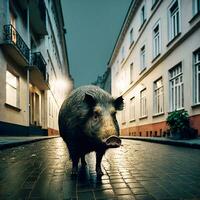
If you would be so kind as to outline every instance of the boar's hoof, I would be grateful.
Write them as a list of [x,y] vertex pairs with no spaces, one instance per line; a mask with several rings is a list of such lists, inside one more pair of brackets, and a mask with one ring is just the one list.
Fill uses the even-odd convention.
[[104,175],[101,169],[101,167],[97,167],[99,168],[96,168],[96,172],[97,176],[101,176]]
[[72,167],[71,175],[73,176],[77,176],[78,174],[78,170],[75,166],[73,169]]

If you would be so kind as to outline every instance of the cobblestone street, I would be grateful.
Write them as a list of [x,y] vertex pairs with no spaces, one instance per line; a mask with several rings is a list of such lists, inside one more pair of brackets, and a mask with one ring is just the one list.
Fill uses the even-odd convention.
[[94,153],[89,154],[86,158],[88,164],[85,169],[81,169],[77,178],[70,177],[71,167],[71,163],[64,143],[61,138],[56,138],[0,151],[0,199],[70,199],[83,199],[87,200],[94,199],[131,199],[142,200],[165,199],[175,200],[176,199],[189,199],[200,200],[200,150],[180,147],[129,140],[123,140],[123,145],[121,148],[108,150],[103,160],[102,165],[104,174],[100,180],[96,178],[94,158]]

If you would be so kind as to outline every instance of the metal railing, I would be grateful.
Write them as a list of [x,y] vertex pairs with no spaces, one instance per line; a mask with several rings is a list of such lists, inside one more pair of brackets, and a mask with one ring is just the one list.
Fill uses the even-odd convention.
[[20,35],[17,31],[13,26],[14,25],[8,24],[10,25],[4,25],[4,33],[5,41],[9,43],[12,43],[21,53],[26,59],[29,63],[29,60],[30,50]]
[[47,77],[46,76],[46,66],[47,64],[42,55],[40,52],[35,52],[31,54],[31,62],[33,66],[37,66],[41,72],[44,78],[45,81]]

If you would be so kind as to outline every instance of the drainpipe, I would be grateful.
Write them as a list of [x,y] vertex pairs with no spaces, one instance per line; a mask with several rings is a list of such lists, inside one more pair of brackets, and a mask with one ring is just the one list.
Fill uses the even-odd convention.
[[[29,71],[30,67],[31,55],[31,49],[29,52],[29,63],[27,69],[27,124],[29,128],[30,122],[30,118],[29,120],[30,114],[29,115],[30,110],[30,106],[29,91],[29,86],[30,76]],[[30,21],[29,16],[29,0],[27,2],[27,25],[28,39],[27,37],[28,41],[28,47],[31,48],[30,41],[30,26],[29,19]]]

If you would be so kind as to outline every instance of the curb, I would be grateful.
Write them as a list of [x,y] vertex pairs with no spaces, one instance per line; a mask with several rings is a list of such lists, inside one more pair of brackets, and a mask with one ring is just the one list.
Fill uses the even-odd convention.
[[0,144],[0,150],[2,150],[15,147],[28,144],[41,141],[44,140],[50,139],[54,139],[59,137],[61,136],[51,136],[53,137],[38,138],[30,140],[25,141],[13,142],[8,143],[4,144]]
[[181,141],[167,140],[160,140],[148,138],[137,138],[126,136],[120,136],[121,140],[122,139],[137,140],[147,142],[156,143],[168,145],[172,145],[182,147],[186,147],[191,148],[200,149],[200,144],[193,143],[189,143]]

